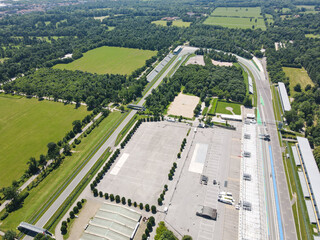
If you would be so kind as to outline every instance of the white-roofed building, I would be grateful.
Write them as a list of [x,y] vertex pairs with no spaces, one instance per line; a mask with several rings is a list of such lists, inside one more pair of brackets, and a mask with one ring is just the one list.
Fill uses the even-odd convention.
[[282,108],[284,112],[289,111],[291,110],[291,106],[287,92],[286,88],[284,83],[280,82],[278,82],[279,95],[280,95],[281,102]]
[[319,221],[320,217],[319,211],[320,201],[320,173],[312,152],[309,142],[307,138],[297,137],[298,142],[297,147],[299,151],[299,156],[301,159],[302,164],[301,166],[308,186],[308,190],[310,193],[310,197],[313,207],[314,215],[315,215],[318,228],[319,231],[320,229]]

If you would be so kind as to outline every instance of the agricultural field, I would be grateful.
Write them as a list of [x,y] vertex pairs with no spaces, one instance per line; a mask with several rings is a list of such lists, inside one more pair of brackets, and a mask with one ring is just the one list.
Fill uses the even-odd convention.
[[233,113],[237,115],[241,115],[241,104],[237,103],[234,103],[222,101],[218,101],[218,104],[216,109],[216,113],[227,114],[232,114],[232,112],[226,109],[228,108],[232,108]]
[[263,19],[259,18],[257,18],[257,22],[256,23],[254,18],[250,22],[250,18],[245,18],[225,17],[213,17],[209,16],[204,22],[204,24],[211,25],[216,25],[229,28],[239,28],[243,29],[252,28],[253,25],[255,29],[260,28],[265,31],[266,27]]
[[135,70],[143,66],[146,60],[157,54],[156,51],[133,49],[129,48],[113,47],[109,47],[105,46],[103,47],[97,48],[89,51],[83,54],[83,57],[72,62],[67,64],[59,64],[54,66],[53,68],[59,69],[74,70],[78,70],[86,72],[101,74],[131,74]]
[[287,77],[289,77],[290,85],[290,92],[292,97],[295,92],[294,90],[294,86],[295,86],[299,83],[301,84],[301,88],[303,92],[305,88],[309,83],[311,86],[314,86],[314,84],[308,75],[306,70],[303,68],[297,68],[283,67],[283,71],[284,71]]
[[211,16],[217,16],[234,17],[238,17],[257,18],[261,17],[261,8],[259,7],[247,7],[249,8],[243,7],[218,7],[212,12]]
[[23,207],[9,214],[9,215],[1,225],[0,230],[4,231],[16,228],[21,221],[25,221],[30,222],[36,214],[47,202],[72,174],[77,169],[96,147],[99,142],[104,138],[106,134],[112,130],[122,116],[121,112],[113,112],[105,119],[86,137],[82,138],[79,146],[74,149],[72,156],[68,156],[62,163],[61,166],[46,177],[37,187],[30,190],[29,195],[24,202]]
[[[256,28],[254,29],[260,28],[265,31],[266,27],[264,21],[261,14],[261,8],[259,7],[252,8],[248,7],[249,8],[233,7],[217,7],[212,13],[204,22],[204,24],[211,25],[216,25],[229,28],[240,28],[244,29],[251,28]],[[268,20],[268,24],[272,19],[272,15],[267,16]]]
[[[191,23],[192,22],[184,22],[181,20],[177,20],[172,22],[172,26],[181,27],[189,27]],[[167,21],[161,20],[157,20],[159,21],[154,21],[151,23],[163,26],[167,26]]]
[[12,181],[17,179],[22,176],[27,167],[27,163],[30,157],[35,157],[38,159],[40,154],[46,154],[47,148],[47,143],[52,141],[55,142],[62,139],[67,131],[72,130],[72,122],[75,120],[81,120],[89,113],[84,106],[76,109],[74,105],[67,105],[50,101],[39,101],[35,99],[29,99],[22,97],[12,96],[0,94],[0,109],[1,113],[0,118],[0,188],[6,186],[10,185]]

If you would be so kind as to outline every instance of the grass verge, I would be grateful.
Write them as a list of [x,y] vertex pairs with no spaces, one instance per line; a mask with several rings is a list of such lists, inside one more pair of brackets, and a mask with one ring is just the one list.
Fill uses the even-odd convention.
[[119,134],[116,139],[114,147],[115,146],[116,146],[120,143],[123,138],[135,123],[139,118],[140,117],[136,114],[127,124],[122,130]]
[[216,110],[217,106],[218,100],[217,98],[214,98],[211,103],[211,107],[208,113],[208,115],[213,115],[211,116],[215,115]]
[[45,226],[50,231],[54,231],[57,225],[61,219],[67,212],[74,202],[78,197],[91,180],[103,165],[111,154],[110,149],[109,147],[95,164],[81,181],[70,195],[60,207],[48,222]]

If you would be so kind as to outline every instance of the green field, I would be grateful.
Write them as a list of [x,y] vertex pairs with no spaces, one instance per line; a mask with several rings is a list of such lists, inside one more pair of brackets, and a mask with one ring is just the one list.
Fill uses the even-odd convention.
[[95,148],[97,144],[101,141],[108,131],[112,131],[113,128],[122,116],[121,112],[113,112],[105,119],[100,123],[99,127],[97,127],[86,137],[82,138],[79,146],[74,149],[75,151],[71,157],[66,157],[61,166],[50,174],[35,188],[29,191],[30,195],[25,199],[23,207],[18,210],[11,213],[0,226],[0,229],[3,231],[16,228],[21,221],[25,221],[30,222],[37,213],[55,193],[72,174],[90,154]]
[[217,98],[213,98],[210,104],[210,108],[208,114],[209,115],[214,115],[215,113],[216,108],[218,101],[218,99]]
[[[192,22],[184,22],[181,20],[177,20],[172,22],[172,26],[181,27],[189,27],[191,23]],[[167,26],[167,21],[163,20],[157,20],[159,21],[154,21],[151,23],[163,26]]]
[[0,58],[0,63],[2,63],[9,58]]
[[127,48],[113,47],[109,47],[105,46],[103,47],[97,48],[89,51],[83,54],[83,57],[72,62],[67,64],[59,64],[54,66],[53,68],[60,69],[75,70],[79,70],[92,73],[105,74],[109,73],[112,74],[131,74],[135,70],[143,66],[146,60],[157,54],[156,51],[143,50]]
[[237,115],[240,115],[241,113],[241,104],[237,103],[234,103],[222,101],[218,101],[218,104],[216,109],[216,113],[227,114],[232,114],[228,109],[227,111],[226,107],[230,107],[233,108],[233,112]]
[[294,86],[295,86],[299,83],[301,84],[301,88],[303,92],[307,84],[309,84],[312,86],[314,86],[314,84],[308,75],[306,70],[303,68],[295,68],[283,67],[283,71],[284,71],[287,77],[289,77],[290,85],[290,92],[292,97],[294,93],[297,93],[294,90]]
[[107,18],[111,17],[108,15],[106,16],[94,17],[95,20],[100,20],[101,21],[106,18]]
[[244,17],[251,18],[249,17],[256,18],[261,17],[261,8],[259,7],[218,7],[212,12],[211,16],[217,16],[236,17]]
[[204,22],[204,24],[209,25],[216,25],[229,28],[239,28],[243,29],[252,28],[253,25],[254,27],[254,29],[260,28],[263,30],[267,29],[266,28],[265,24],[263,19],[259,18],[255,18],[257,19],[257,22],[255,22],[255,19],[252,19],[252,21],[250,21],[250,18],[245,18],[225,17],[215,17],[209,16]]
[[31,156],[38,159],[40,154],[45,154],[47,150],[47,144],[51,141],[55,142],[62,139],[66,133],[72,129],[72,122],[78,119],[82,120],[88,113],[85,107],[75,109],[74,105],[67,105],[50,101],[39,101],[35,99],[30,99],[14,97],[8,95],[0,94],[0,147],[0,187],[9,186],[13,180],[18,180],[27,168],[27,162]]
[[308,38],[320,38],[320,35],[318,34],[314,35],[316,34],[305,34],[305,37]]

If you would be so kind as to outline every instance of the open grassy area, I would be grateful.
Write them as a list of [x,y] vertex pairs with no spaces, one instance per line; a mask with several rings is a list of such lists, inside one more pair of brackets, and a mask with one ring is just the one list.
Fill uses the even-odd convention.
[[314,35],[316,34],[305,34],[305,37],[308,38],[320,38],[320,35],[318,34]]
[[[191,23],[192,22],[184,22],[181,20],[177,20],[172,22],[172,26],[181,27],[189,27]],[[167,21],[163,20],[157,20],[159,21],[154,21],[151,23],[163,26],[167,26]]]
[[232,28],[238,28],[245,29],[250,28],[252,29],[254,25],[254,29],[260,28],[265,31],[266,27],[264,21],[262,18],[255,18],[250,21],[250,18],[229,17],[217,17],[209,16],[204,22],[204,24],[209,25],[218,25],[223,27]]
[[295,68],[283,67],[283,71],[284,71],[287,77],[289,77],[290,85],[290,92],[292,97],[296,92],[294,91],[294,87],[299,83],[301,84],[302,91],[304,91],[305,87],[309,84],[312,86],[314,86],[314,84],[308,75],[306,70],[303,68]]
[[218,101],[218,100],[219,99],[215,98],[213,99],[212,100],[210,106],[210,108],[208,114],[210,115],[214,115],[215,114]]
[[32,189],[29,196],[25,200],[23,208],[9,214],[9,215],[0,226],[1,230],[15,229],[21,221],[25,221],[30,222],[34,218],[37,213],[55,193],[72,174],[92,152],[102,140],[114,127],[122,116],[120,112],[113,112],[105,119],[100,123],[99,127],[96,127],[88,136],[81,139],[80,145],[73,149],[75,151],[72,156],[66,158],[58,169],[54,171],[41,182],[37,187]]
[[233,111],[236,115],[240,115],[241,113],[241,104],[237,103],[228,102],[219,100],[217,105],[216,112],[216,113],[227,114],[233,114],[230,111],[225,108],[228,107],[234,108],[233,109]]
[[22,97],[0,94],[0,157],[0,188],[11,184],[12,180],[16,180],[22,176],[27,167],[27,163],[30,157],[35,157],[38,159],[40,154],[46,154],[47,150],[47,143],[52,141],[55,142],[62,139],[66,133],[72,129],[72,122],[75,120],[81,120],[89,113],[84,106],[76,109],[74,105],[66,105],[51,101],[39,101],[35,99],[29,99]]
[[100,20],[101,21],[106,18],[107,18],[111,17],[108,15],[106,16],[94,17],[95,20]]
[[59,64],[54,66],[53,68],[61,69],[74,70],[79,70],[92,73],[104,74],[108,73],[115,74],[131,74],[135,70],[140,67],[144,65],[146,60],[157,54],[157,51],[141,50],[137,49],[114,47],[110,47],[105,46],[88,51],[82,55],[83,57],[72,62],[67,64]]
[[9,58],[0,58],[0,63],[2,63]]
[[251,17],[256,18],[261,17],[260,12],[261,14],[261,8],[259,7],[218,7],[213,11],[211,15],[214,16],[227,16],[238,17],[246,17],[250,18]]

